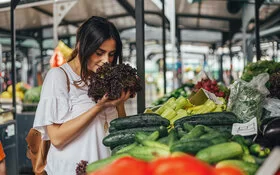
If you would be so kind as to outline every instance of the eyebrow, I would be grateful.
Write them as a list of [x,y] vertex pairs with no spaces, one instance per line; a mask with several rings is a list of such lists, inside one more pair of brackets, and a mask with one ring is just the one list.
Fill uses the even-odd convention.
[[[96,49],[103,52],[105,52],[107,51],[100,48]],[[112,52],[116,52],[116,50],[111,50],[113,51],[109,51]]]

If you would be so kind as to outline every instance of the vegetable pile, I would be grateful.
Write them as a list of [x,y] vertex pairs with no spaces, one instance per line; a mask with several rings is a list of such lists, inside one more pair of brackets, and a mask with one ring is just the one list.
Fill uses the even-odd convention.
[[269,61],[265,60],[265,61],[262,60],[257,62],[248,64],[245,68],[245,69],[241,78],[242,79],[248,82],[252,80],[254,76],[256,76],[262,73],[267,73],[271,75],[272,74],[276,72],[280,71],[280,63],[275,62],[273,61]]
[[96,102],[100,99],[106,94],[107,94],[109,99],[111,100],[118,99],[121,95],[122,90],[131,92],[131,94],[134,94],[142,89],[141,85],[140,84],[140,80],[136,73],[137,73],[137,70],[131,67],[130,65],[126,64],[117,64],[116,66],[112,66],[108,63],[105,63],[105,64],[98,68],[97,71],[92,73],[90,79],[90,83],[88,91],[88,96],[90,97]]
[[203,79],[200,81],[198,81],[193,90],[195,93],[199,91],[202,88],[214,94],[218,97],[224,97],[224,98],[228,96],[229,92],[229,91],[225,86],[221,85],[218,84],[216,80],[207,79]]

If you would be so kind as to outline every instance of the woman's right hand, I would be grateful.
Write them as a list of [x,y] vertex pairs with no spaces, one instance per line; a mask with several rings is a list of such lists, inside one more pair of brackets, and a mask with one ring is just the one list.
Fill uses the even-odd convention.
[[120,103],[124,103],[127,99],[129,99],[131,94],[130,91],[124,92],[126,91],[122,91],[121,96],[121,97],[115,100],[109,100],[108,95],[109,94],[105,94],[97,103],[96,106],[101,108],[103,109],[107,107],[111,107],[119,105]]

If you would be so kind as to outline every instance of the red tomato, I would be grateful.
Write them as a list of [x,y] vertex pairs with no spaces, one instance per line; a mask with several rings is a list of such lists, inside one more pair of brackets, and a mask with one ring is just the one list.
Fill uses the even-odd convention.
[[208,165],[189,155],[183,155],[185,156],[172,157],[160,158],[156,160],[150,164],[150,170],[151,168],[152,175],[212,175],[214,172],[213,168]]
[[141,160],[136,159],[132,157],[124,157],[115,161],[111,164],[91,174],[92,175],[149,175],[148,168],[148,163]]
[[242,172],[242,171],[235,167],[223,167],[215,169],[215,175],[244,175],[246,174]]
[[279,170],[274,174],[276,175],[280,175],[280,170]]

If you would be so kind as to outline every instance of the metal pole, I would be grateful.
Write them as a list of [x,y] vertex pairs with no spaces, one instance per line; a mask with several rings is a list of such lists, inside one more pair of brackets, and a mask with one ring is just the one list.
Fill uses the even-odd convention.
[[232,65],[233,61],[232,46],[232,39],[230,35],[229,45],[229,49],[230,63],[230,85],[233,80],[232,72],[233,70],[233,63]]
[[143,91],[138,92],[137,97],[137,113],[143,113],[145,109],[145,67],[144,40],[145,40],[144,33],[144,0],[135,0],[135,7],[136,27],[136,49],[137,69],[137,73],[141,80],[142,90]]
[[223,58],[224,54],[221,54],[220,57],[220,67],[219,78],[222,83],[223,81]]
[[13,108],[14,120],[16,117],[16,83],[16,76],[15,59],[15,53],[16,49],[15,45],[16,41],[16,31],[14,21],[14,11],[16,7],[20,0],[11,0],[10,14],[10,18],[11,24],[10,22],[11,34],[11,52],[12,70],[12,102]]
[[166,26],[165,19],[165,0],[162,0],[162,39],[163,55],[163,70],[164,86],[164,94],[166,94],[166,86],[167,88],[166,81],[166,28],[165,24]]
[[256,53],[257,61],[260,60],[261,56],[260,42],[260,38],[259,23],[259,0],[256,0],[255,5],[255,35],[256,39],[255,41]]
[[39,38],[40,36],[39,40],[40,54],[41,68],[41,73],[45,72],[44,71],[44,65],[43,50],[43,29],[41,29],[39,33],[40,33]]

